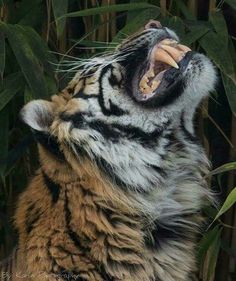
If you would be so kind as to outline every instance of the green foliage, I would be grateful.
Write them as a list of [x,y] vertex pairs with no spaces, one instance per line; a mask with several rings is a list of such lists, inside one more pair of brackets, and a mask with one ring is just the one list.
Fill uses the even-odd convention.
[[234,188],[230,193],[226,199],[223,205],[217,214],[214,220],[216,220],[228,210],[236,203],[236,188]]
[[[236,275],[235,257],[236,241],[233,235],[233,230],[236,226],[234,217],[236,196],[235,177],[233,173],[236,168],[236,118],[236,52],[235,31],[232,27],[236,25],[236,0],[204,1],[180,0],[165,1],[145,0],[102,1],[50,0],[0,0],[0,136],[0,256],[6,256],[14,245],[14,237],[10,222],[14,209],[14,203],[18,194],[24,188],[28,177],[37,166],[36,157],[28,157],[37,154],[33,138],[19,120],[18,112],[25,103],[36,98],[48,98],[66,85],[70,77],[65,73],[60,74],[55,71],[64,60],[70,60],[74,57],[88,57],[106,49],[113,48],[126,36],[135,32],[150,19],[160,20],[163,25],[176,30],[182,42],[188,45],[194,50],[206,53],[215,64],[219,71],[219,83],[217,90],[205,104],[203,109],[199,111],[199,132],[204,145],[213,164],[214,170],[208,175],[209,183],[220,195],[220,208],[213,207],[205,210],[211,224],[199,242],[198,257],[200,268],[200,280],[207,281],[213,281],[215,277],[217,281],[224,281]],[[216,264],[228,259],[227,268],[219,268]],[[226,241],[225,238],[230,236],[231,240]],[[228,10],[232,18],[227,17]],[[225,236],[226,231],[232,235]]]

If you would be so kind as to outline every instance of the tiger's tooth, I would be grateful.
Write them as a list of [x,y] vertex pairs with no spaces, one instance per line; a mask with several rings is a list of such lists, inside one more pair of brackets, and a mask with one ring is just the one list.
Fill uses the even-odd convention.
[[143,87],[147,85],[147,83],[149,80],[147,76],[146,75],[144,76],[143,77],[140,82],[139,85],[139,86],[143,88]]
[[184,45],[180,44],[178,44],[178,48],[183,51],[186,52],[188,52],[192,50],[188,47]]
[[152,91],[156,90],[159,85],[160,85],[161,81],[159,80],[156,81],[155,79],[152,83],[151,87]]
[[155,75],[153,68],[150,68],[146,74],[147,77],[154,77]]
[[172,39],[165,39],[161,41],[160,44],[163,45],[171,45],[179,43],[175,40],[173,39]]
[[157,49],[155,53],[155,59],[156,61],[160,61],[165,63],[177,69],[179,68],[179,67],[175,60],[164,50],[160,48],[157,48]]
[[179,62],[181,59],[183,55],[183,52],[180,51],[173,47],[166,45],[160,45],[160,47],[169,53],[176,62]]
[[152,88],[149,86],[147,85],[145,86],[141,89],[142,93],[146,94],[150,94],[152,92]]

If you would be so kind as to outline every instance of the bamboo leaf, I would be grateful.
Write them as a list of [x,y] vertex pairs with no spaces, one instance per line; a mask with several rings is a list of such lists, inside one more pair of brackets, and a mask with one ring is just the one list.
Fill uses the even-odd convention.
[[221,75],[223,83],[225,90],[229,103],[232,112],[236,117],[236,83],[229,77],[223,72],[221,72]]
[[164,26],[168,26],[167,27],[174,30],[181,40],[182,40],[183,36],[184,38],[185,33],[185,29],[183,21],[179,17],[175,16],[174,16],[170,18],[167,18],[163,20]]
[[229,171],[234,170],[236,169],[236,162],[229,162],[231,163],[227,163],[215,169],[208,174],[208,176],[210,176],[218,174]]
[[233,8],[236,9],[236,1],[234,0],[225,0],[225,2]]
[[24,82],[24,80],[21,73],[13,73],[6,77],[3,81],[3,85],[2,89],[0,93],[0,111],[4,108],[11,99],[22,89]]
[[35,30],[30,27],[17,25],[17,26],[21,31],[24,35],[28,42],[35,56],[40,62],[43,66],[44,70],[50,75],[52,76],[54,75],[54,71],[52,66],[52,62],[56,64],[56,60],[55,57],[51,54],[49,49],[47,45],[44,41]]
[[[102,42],[96,41],[86,40],[82,40],[81,42],[80,40],[80,45],[87,47],[95,48],[96,50],[96,46],[98,48],[102,48],[100,49],[104,48],[104,50],[107,46],[108,48],[109,42]],[[79,40],[78,39],[76,40],[74,39],[69,40],[73,43],[75,43]]]
[[[126,24],[130,22],[132,20],[138,15],[136,14],[140,12],[138,11],[137,11],[133,10],[135,11],[130,11],[127,13],[127,17]],[[148,0],[131,0],[128,2],[133,3],[148,2]]]
[[8,137],[9,123],[9,108],[5,107],[4,109],[0,111],[0,136],[1,134],[0,143],[0,156],[3,161],[1,161],[0,166],[0,176],[3,180],[5,175],[5,170],[7,165],[6,161],[8,152],[8,143],[9,135]]
[[[63,14],[64,16],[67,12],[68,8],[68,0],[52,0],[52,5],[54,17],[56,21],[57,33],[57,37],[59,38],[63,32],[65,27],[66,22],[66,18],[63,17]],[[62,17],[60,21],[57,20],[61,17]]]
[[219,230],[219,225],[217,225],[211,230],[206,233],[202,238],[200,242],[199,242],[197,255],[199,263],[203,260],[208,250],[212,243],[215,239],[218,234]]
[[46,83],[44,78],[42,69],[29,44],[25,36],[20,27],[16,25],[12,25],[1,23],[0,26],[4,31],[9,41],[10,45],[19,64],[26,80],[28,84],[32,91],[34,98],[47,98],[47,90]]
[[230,193],[226,199],[223,205],[216,216],[214,220],[214,221],[216,220],[229,209],[236,203],[236,186]]
[[214,238],[208,252],[208,264],[206,278],[207,281],[212,281],[214,280],[215,272],[216,265],[220,248],[221,236],[222,228],[220,228],[217,233],[217,234]]
[[24,103],[26,104],[32,100],[33,99],[32,94],[32,92],[26,84],[24,92]]
[[3,75],[5,67],[5,37],[3,33],[3,32],[0,31],[0,75],[2,79],[3,77]]
[[60,20],[66,17],[79,17],[95,15],[104,13],[115,12],[130,11],[139,9],[143,9],[150,8],[158,10],[158,7],[154,5],[149,4],[144,2],[140,3],[125,4],[107,5],[94,8],[86,9],[80,11],[69,13],[66,14],[58,18],[57,20]]
[[222,43],[226,45],[224,46],[227,47],[228,39],[228,32],[226,23],[223,15],[221,11],[213,11],[215,12],[211,12],[209,16],[209,19],[212,24]]
[[32,134],[28,134],[30,135],[25,135],[15,146],[15,147],[8,152],[7,163],[7,165],[5,173],[6,177],[11,172],[15,165],[18,160],[24,155],[28,148],[34,141]]
[[156,9],[147,9],[141,12],[129,22],[126,24],[124,28],[120,30],[116,36],[114,37],[112,42],[119,42],[120,40],[120,39],[124,38],[124,34],[129,35],[133,33],[139,29],[139,28],[144,26],[145,23],[151,18],[156,18],[160,13],[159,7],[158,9],[156,6]]
[[18,20],[13,22],[17,22],[15,23],[26,26],[27,25],[32,27],[36,27],[40,25],[42,20],[43,17],[44,19],[44,11],[43,4],[44,6],[43,0],[33,0],[35,1],[29,0],[23,0],[24,1],[21,1],[19,7],[18,5],[18,9],[14,9],[13,15],[15,16],[16,11],[18,11],[17,16]]
[[182,39],[184,44],[190,45],[198,40],[203,36],[209,31],[209,28],[207,26],[203,25],[196,25],[198,26],[193,26],[190,28],[190,32],[185,35],[184,36]]
[[184,2],[185,1],[179,0],[175,0],[175,2],[178,7],[182,13],[184,15],[186,19],[191,20],[196,20],[195,16],[192,14]]
[[[222,70],[236,85],[236,80],[233,66],[231,56],[228,49],[226,47],[219,36],[219,35],[212,31],[210,31],[199,40],[199,42],[202,47],[206,52],[208,56],[212,59],[219,69]],[[221,56],[223,52],[224,56]]]

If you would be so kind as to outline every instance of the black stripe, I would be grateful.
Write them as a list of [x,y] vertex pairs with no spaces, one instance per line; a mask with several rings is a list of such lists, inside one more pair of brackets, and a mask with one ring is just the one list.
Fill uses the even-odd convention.
[[187,140],[193,143],[199,143],[199,139],[194,135],[192,134],[186,129],[184,121],[184,112],[181,117],[181,125],[180,127],[186,139]]
[[150,167],[163,177],[166,176],[167,176],[167,174],[164,170],[164,169],[158,166],[154,165],[149,165]]
[[72,114],[71,115],[65,112],[66,113],[61,113],[60,116],[59,116],[62,121],[71,122],[72,122],[74,127],[79,128],[83,128],[84,122],[84,116],[86,115],[80,112]]
[[62,114],[61,113],[60,118],[64,121],[71,121],[74,127],[82,129],[90,128],[97,131],[102,134],[104,138],[112,141],[117,143],[121,139],[126,138],[130,140],[134,140],[144,145],[157,145],[157,140],[161,137],[163,132],[169,124],[169,121],[162,127],[158,127],[151,132],[145,132],[140,128],[129,125],[121,125],[116,123],[112,123],[108,124],[100,120],[90,121],[91,122],[84,120],[85,114],[79,112],[72,115]]
[[60,149],[59,144],[56,138],[53,136],[47,133],[35,130],[33,130],[33,134],[37,142],[39,143],[51,153],[59,160],[64,162],[65,161],[66,161],[63,153]]
[[110,110],[110,114],[109,115],[121,116],[127,114],[127,112],[122,109],[115,104],[109,99]]
[[96,163],[99,168],[105,175],[106,176],[110,179],[110,181],[114,183],[118,186],[122,188],[126,188],[130,186],[114,173],[114,168],[106,161],[102,158],[100,157],[94,156]]
[[[76,247],[85,252],[88,252],[88,250],[86,246],[81,244],[80,239],[77,234],[73,231],[70,225],[71,217],[71,213],[69,207],[69,201],[67,192],[65,192],[65,205],[64,203],[65,216],[67,231],[68,234]],[[114,279],[107,274],[103,266],[101,264],[98,269],[97,267],[98,272],[102,277],[104,281],[113,281]],[[61,268],[61,273],[68,273],[67,271]],[[83,281],[84,279],[80,277],[77,277],[81,279],[75,279],[75,280],[79,281]],[[77,274],[79,273],[71,272],[73,274]],[[81,273],[83,269],[82,268],[80,273]],[[73,280],[74,279],[69,279],[69,280]]]
[[[146,132],[141,129],[140,128],[129,125],[126,126],[114,123],[108,124],[107,124],[102,121],[93,121],[89,123],[88,122],[89,127],[99,132],[103,135],[105,139],[109,139],[116,142],[120,139],[125,137],[130,140],[134,140],[144,145],[146,145],[150,144],[155,145],[157,144],[157,140],[162,134],[164,130],[164,128],[162,128],[158,127],[158,128],[151,132]],[[168,126],[169,123],[165,123],[165,127]]]
[[109,116],[113,115],[118,116],[120,116],[126,114],[126,112],[124,111],[116,105],[111,102],[111,100],[109,101],[110,105],[110,109],[106,108],[105,103],[104,101],[102,80],[105,74],[110,70],[112,70],[113,66],[111,65],[107,65],[109,66],[104,67],[101,71],[99,79],[99,92],[98,101],[100,105],[102,111],[104,115]]
[[33,229],[35,225],[38,221],[40,218],[42,214],[41,210],[37,209],[34,203],[31,203],[28,207],[26,211],[25,218],[25,223],[26,233],[29,234],[30,234]]
[[[163,246],[162,244],[167,242],[170,241],[187,241],[192,238],[191,237],[193,233],[193,231],[187,227],[186,226],[185,224],[172,226],[164,223],[164,222],[160,223],[157,219],[150,228],[144,230],[145,236],[145,245],[149,248],[153,249],[155,248],[156,249]],[[180,216],[179,219],[180,219],[188,216]],[[188,217],[191,218],[190,214]]]
[[89,123],[89,127],[94,130],[98,131],[105,139],[110,140],[114,142],[118,142],[118,141],[122,136],[121,132],[116,130],[115,131],[113,127],[112,129],[112,125],[109,125],[101,121],[93,121]]
[[[94,154],[94,159],[98,167],[111,182],[121,188],[125,190],[130,189],[134,189],[141,193],[144,193],[148,192],[144,190],[143,191],[142,186],[136,185],[132,185],[128,184],[114,172],[114,167],[111,165],[104,159],[95,155]],[[149,168],[153,168],[154,171],[160,174],[161,174],[161,176],[165,175],[164,171],[161,168],[154,166],[156,168],[151,167]],[[156,182],[150,181],[149,179],[148,184],[150,188],[155,187],[156,187]]]
[[116,86],[120,88],[122,84],[122,78],[121,80],[117,80],[119,79],[115,76],[113,72],[111,72],[111,74],[108,80],[109,80],[109,82],[112,87]]
[[56,183],[50,178],[48,176],[45,172],[42,172],[43,177],[44,181],[45,184],[47,188],[51,195],[53,204],[54,204],[58,201],[60,193],[60,189],[61,189],[60,185]]
[[108,273],[107,274],[105,269],[104,266],[100,266],[99,271],[98,271],[101,276],[103,279],[103,281],[114,281],[115,280],[113,276],[112,278]]
[[98,95],[92,94],[84,94],[83,90],[80,90],[78,93],[73,96],[73,98],[78,98],[87,99],[94,98],[98,98]]
[[65,215],[65,219],[66,223],[67,233],[72,241],[73,241],[74,245],[79,249],[83,249],[87,250],[85,246],[84,248],[80,241],[80,239],[77,234],[77,233],[73,231],[70,225],[71,217],[71,213],[69,207],[69,202],[67,192],[66,190],[65,195],[64,207]]

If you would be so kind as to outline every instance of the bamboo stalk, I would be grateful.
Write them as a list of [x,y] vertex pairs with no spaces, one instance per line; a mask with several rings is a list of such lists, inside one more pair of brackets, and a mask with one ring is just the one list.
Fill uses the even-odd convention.
[[[100,41],[105,41],[106,39],[107,23],[106,24],[99,27],[98,31],[97,40]],[[106,13],[102,14],[100,16],[102,22],[107,22],[108,20],[108,14]],[[106,5],[107,4],[107,0],[102,0],[102,5]]]
[[196,0],[188,0],[188,7],[190,11],[191,11],[193,15],[197,16],[198,7],[197,3],[198,5],[198,1]]
[[[115,37],[116,33],[116,20],[112,21],[110,21],[110,33],[109,31],[110,35],[110,40],[111,40]],[[110,14],[110,19],[113,18],[115,18],[116,14],[115,12],[111,13]],[[116,0],[109,0],[109,2],[112,6],[113,5],[116,3]]]
[[209,3],[209,12],[212,12],[216,10],[216,0],[210,0]]
[[51,13],[51,0],[46,0],[47,12],[47,24],[46,35],[46,39],[47,43],[49,41],[50,29]]
[[[224,281],[228,279],[229,277],[230,267],[233,272],[235,266],[234,264],[234,260],[231,258],[229,256],[226,252],[222,251],[220,255],[220,266],[218,267],[217,276],[217,281]],[[222,239],[227,242],[228,242],[231,247],[235,246],[236,240],[235,235],[235,230],[233,231],[232,229],[228,228],[224,228],[222,235]],[[234,217],[235,215],[235,208],[230,208],[227,212],[223,217],[223,223],[228,225],[235,226],[236,224]],[[232,172],[229,173],[227,188],[226,189],[225,196],[230,193],[230,192],[235,185],[235,174]],[[236,143],[236,119],[233,115],[232,117],[231,126],[231,142],[235,147]],[[230,152],[229,160],[231,161],[235,161],[236,157],[236,153],[235,149],[231,149]],[[234,238],[233,236],[234,233]]]
[[167,1],[165,0],[160,0],[160,4],[161,12],[162,16],[166,16],[167,12]]

